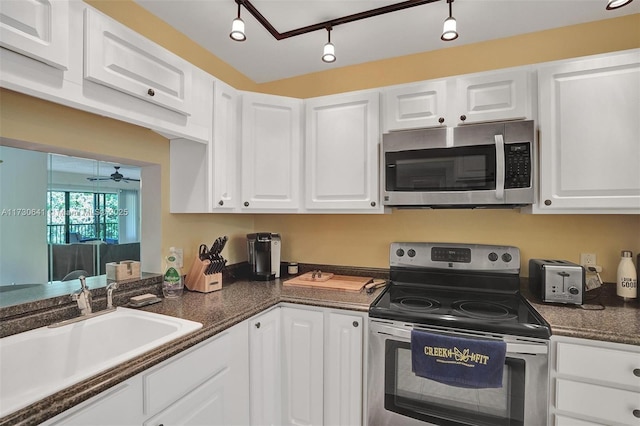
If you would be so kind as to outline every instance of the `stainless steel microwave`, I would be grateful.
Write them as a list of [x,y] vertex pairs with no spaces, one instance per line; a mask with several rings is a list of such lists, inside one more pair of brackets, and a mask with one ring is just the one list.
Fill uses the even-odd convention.
[[381,168],[383,205],[411,208],[427,207],[440,208],[518,207],[534,203],[534,178],[533,174],[535,135],[534,121],[523,120],[458,126],[452,129],[438,128],[392,132],[383,135]]

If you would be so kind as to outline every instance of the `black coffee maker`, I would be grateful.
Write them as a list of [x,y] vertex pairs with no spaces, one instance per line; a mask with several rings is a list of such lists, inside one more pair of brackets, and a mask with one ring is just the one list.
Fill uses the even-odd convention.
[[266,281],[275,279],[280,277],[281,238],[278,233],[260,232],[258,233],[247,234],[248,262],[251,268],[253,279]]

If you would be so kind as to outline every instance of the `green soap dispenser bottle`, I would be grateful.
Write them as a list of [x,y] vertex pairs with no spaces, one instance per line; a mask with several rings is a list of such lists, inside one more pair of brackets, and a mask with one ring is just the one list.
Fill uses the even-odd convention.
[[182,296],[184,286],[182,274],[178,262],[178,258],[176,252],[175,247],[170,247],[169,254],[166,258],[166,266],[163,278],[163,293],[166,298],[177,298]]

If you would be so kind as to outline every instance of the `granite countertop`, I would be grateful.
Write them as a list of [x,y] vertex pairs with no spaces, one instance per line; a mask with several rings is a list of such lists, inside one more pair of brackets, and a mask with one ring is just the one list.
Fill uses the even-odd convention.
[[279,303],[283,302],[367,312],[370,304],[383,289],[378,289],[371,294],[364,292],[352,292],[283,286],[281,280],[265,282],[257,281],[240,280],[230,284],[224,285],[222,290],[206,294],[186,291],[180,299],[165,299],[161,302],[141,309],[146,311],[169,315],[202,323],[202,328],[188,335],[161,346],[108,371],[81,382],[0,419],[0,426],[11,425],[27,425],[38,424],[179,353]]
[[[383,289],[379,289],[371,294],[329,290],[283,286],[281,279],[267,282],[239,280],[223,286],[222,290],[206,294],[186,291],[180,299],[165,299],[160,303],[141,308],[146,311],[169,315],[202,323],[201,329],[133,359],[112,370],[97,375],[0,419],[0,425],[37,424],[62,412],[101,392],[239,323],[281,302],[351,310],[366,312],[373,301]],[[550,323],[553,335],[558,335],[640,345],[640,305],[636,302],[624,302],[615,296],[615,285],[605,284],[597,295],[589,291],[584,307],[577,307],[542,303],[528,292],[527,279],[522,279],[522,292],[537,311]],[[591,310],[600,307],[600,303],[605,306],[605,310]]]
[[640,345],[640,304],[638,299],[626,302],[616,295],[616,284],[606,283],[599,288],[587,292],[585,296],[585,303],[580,306],[559,304],[541,303],[540,298],[532,295],[528,289],[528,280],[522,279],[521,292],[533,306],[551,326],[552,336],[564,336],[605,341],[625,344]]

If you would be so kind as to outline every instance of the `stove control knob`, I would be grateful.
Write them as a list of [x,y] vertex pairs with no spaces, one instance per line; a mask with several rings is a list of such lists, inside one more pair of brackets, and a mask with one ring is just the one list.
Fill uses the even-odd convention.
[[497,253],[493,252],[492,252],[488,255],[488,259],[491,261],[494,261],[498,260],[498,256]]
[[405,253],[403,249],[400,248],[396,250],[396,254],[399,258],[400,257],[404,256]]
[[509,262],[512,260],[512,255],[508,253],[504,253],[502,256],[502,259],[503,261],[508,263]]
[[414,249],[409,249],[407,253],[410,258],[411,256],[411,258],[415,257],[416,253]]
[[573,295],[575,295],[579,294],[579,289],[576,287],[573,286],[569,288],[569,293]]

